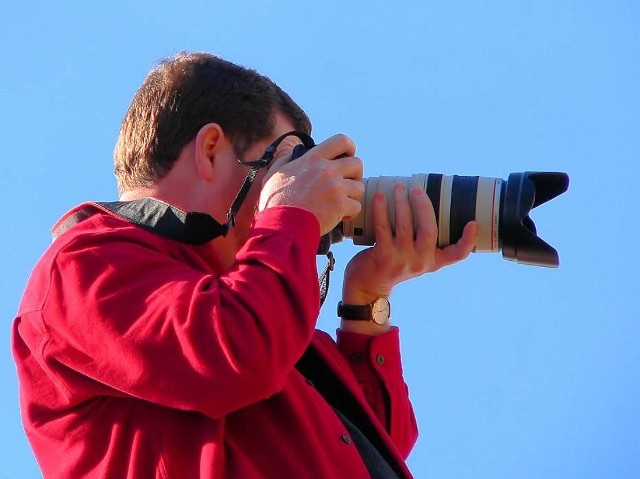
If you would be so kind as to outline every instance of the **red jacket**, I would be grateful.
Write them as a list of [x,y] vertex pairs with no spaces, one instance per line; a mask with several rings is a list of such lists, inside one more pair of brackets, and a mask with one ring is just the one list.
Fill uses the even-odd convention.
[[81,206],[71,212],[90,211],[88,216],[58,237],[33,270],[13,326],[12,346],[19,376],[21,412],[26,433],[45,478],[345,478],[354,479],[370,477],[344,425],[318,390],[294,367],[305,351],[313,351],[355,403],[372,429],[368,433],[402,476],[411,477],[403,462],[417,438],[415,421],[402,376],[397,330],[375,337],[338,332],[338,345],[326,334],[315,330],[319,300],[315,252],[319,236],[318,221],[307,211],[290,207],[271,208],[259,214],[249,238],[231,269],[223,272],[209,245],[193,246],[158,235],[107,212]]

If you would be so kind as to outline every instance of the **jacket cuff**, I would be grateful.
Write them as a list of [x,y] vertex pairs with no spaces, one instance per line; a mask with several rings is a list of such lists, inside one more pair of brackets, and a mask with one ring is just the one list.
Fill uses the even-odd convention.
[[373,380],[381,380],[386,383],[390,378],[402,378],[402,369],[400,352],[399,331],[398,327],[392,326],[388,332],[375,336],[337,330],[337,343],[342,353],[349,363],[356,376],[363,382],[369,382]]
[[317,250],[320,238],[320,225],[318,220],[314,213],[301,207],[291,206],[276,206],[263,210],[257,214],[253,226],[253,234],[268,236],[276,231],[290,238],[300,244],[310,245],[315,253]]

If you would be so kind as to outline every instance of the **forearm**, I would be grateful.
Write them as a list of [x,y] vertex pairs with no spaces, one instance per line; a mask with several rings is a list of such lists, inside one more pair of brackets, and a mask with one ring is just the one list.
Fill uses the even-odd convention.
[[[94,381],[84,383],[94,389],[86,394],[105,393],[104,388],[171,407],[200,411],[211,416],[217,416],[274,393],[306,347],[313,333],[318,310],[315,246],[310,238],[320,235],[317,226],[312,236],[308,213],[276,214],[272,212],[256,221],[256,228],[231,270],[224,274],[203,271],[207,268],[187,247],[174,252],[171,245],[147,233],[106,237],[100,241],[93,235],[70,246],[58,255],[58,272],[52,276],[56,282],[48,302],[50,308],[65,305],[64,313],[49,309],[44,313],[57,318],[86,318],[86,321],[57,321],[47,327],[51,337],[43,354],[48,354],[58,364]],[[288,222],[290,234],[280,231],[279,223]]]

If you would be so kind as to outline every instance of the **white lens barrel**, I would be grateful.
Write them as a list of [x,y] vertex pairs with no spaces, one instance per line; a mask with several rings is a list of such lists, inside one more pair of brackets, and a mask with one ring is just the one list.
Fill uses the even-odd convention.
[[476,208],[476,220],[479,225],[479,236],[475,250],[477,252],[496,252],[500,250],[499,231],[501,191],[504,180],[496,178],[479,177],[478,184]]
[[397,183],[404,183],[408,192],[413,187],[418,187],[426,191],[433,204],[438,226],[438,247],[445,247],[458,241],[467,222],[475,219],[479,224],[479,237],[475,251],[499,252],[500,246],[499,228],[501,192],[504,180],[498,178],[476,177],[448,176],[437,174],[415,174],[410,177],[390,177],[364,178],[365,193],[361,199],[362,209],[358,216],[343,221],[343,235],[351,238],[356,245],[373,245],[375,241],[375,231],[373,225],[373,198],[377,191],[383,192],[388,202],[391,226],[395,225],[395,212],[393,186]]

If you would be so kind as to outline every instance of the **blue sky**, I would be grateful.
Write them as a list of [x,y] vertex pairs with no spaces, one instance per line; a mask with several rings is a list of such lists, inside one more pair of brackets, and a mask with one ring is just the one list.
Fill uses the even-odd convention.
[[[38,470],[20,424],[15,369],[9,350],[10,325],[31,267],[49,244],[49,227],[65,211],[84,200],[111,200],[117,196],[112,171],[112,152],[120,122],[135,90],[157,60],[183,50],[205,50],[258,70],[274,79],[298,101],[312,118],[317,141],[340,131],[352,136],[365,163],[365,176],[404,175],[421,172],[506,177],[512,172],[531,170],[567,171],[572,181],[568,193],[532,212],[541,236],[560,251],[560,269],[528,267],[503,260],[500,254],[475,254],[464,263],[400,286],[392,297],[394,323],[401,326],[405,372],[422,434],[408,462],[416,478],[607,478],[628,479],[640,477],[640,263],[637,244],[640,171],[640,3],[633,1],[391,1],[133,2],[23,2],[5,1],[0,18],[0,52],[5,60],[0,77],[0,128],[3,144],[0,205],[5,216],[2,229],[0,307],[1,424],[0,479],[38,477]],[[341,270],[358,248],[345,241],[335,247],[338,272],[318,326],[333,333]]]

